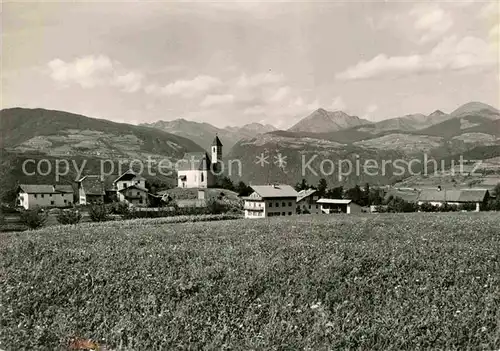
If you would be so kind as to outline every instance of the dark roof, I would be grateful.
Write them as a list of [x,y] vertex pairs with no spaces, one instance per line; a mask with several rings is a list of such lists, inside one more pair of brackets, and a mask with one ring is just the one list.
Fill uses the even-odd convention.
[[101,177],[96,175],[89,175],[82,178],[78,181],[81,185],[81,186],[84,190],[86,195],[105,195],[105,188],[104,181],[102,181]]
[[387,200],[390,196],[394,197],[398,197],[408,202],[416,202],[419,196],[419,194],[418,190],[408,189],[391,189],[385,194],[384,198]]
[[210,170],[211,160],[209,156],[206,152],[188,152],[190,153],[185,153],[183,158],[177,162],[177,171],[200,170]]
[[115,183],[119,181],[124,181],[142,179],[140,180],[145,179],[145,178],[138,174],[130,170],[128,170],[113,181],[113,183]]
[[119,190],[119,192],[125,191],[126,190],[136,188],[134,189],[140,190],[145,192],[149,192],[148,191],[147,189],[135,184],[130,186]]
[[58,184],[60,185],[55,185],[55,189],[57,192],[66,193],[74,193],[74,190],[72,185],[62,184]]
[[17,187],[26,193],[37,194],[45,194],[68,193],[73,193],[74,191],[72,185],[63,185],[59,184],[55,185],[45,184],[22,184]]
[[489,194],[488,190],[484,189],[475,189],[453,190],[437,190],[433,189],[431,190],[423,190],[418,197],[418,201],[427,202],[483,202],[484,200]]
[[211,146],[223,146],[223,145],[217,135],[216,135]]
[[56,193],[55,189],[53,185],[33,184],[21,184],[20,183],[19,188],[26,193],[46,193],[44,194]]

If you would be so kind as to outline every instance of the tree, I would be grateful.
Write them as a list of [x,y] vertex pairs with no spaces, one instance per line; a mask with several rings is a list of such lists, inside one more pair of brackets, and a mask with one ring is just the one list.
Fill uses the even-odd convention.
[[47,219],[47,214],[41,209],[30,209],[32,210],[27,210],[22,212],[20,217],[21,223],[25,225],[29,228],[32,229],[36,229],[42,227],[45,223]]
[[12,205],[15,204],[17,197],[17,193],[16,189],[9,189],[11,190],[7,190],[2,196],[1,201]]
[[298,182],[295,186],[295,190],[298,191],[309,189],[309,186],[306,180],[306,179],[303,178],[299,184]]
[[374,188],[376,189],[370,189],[370,192],[368,196],[368,205],[379,205],[383,204],[384,197],[384,193],[382,189],[378,188]]
[[253,191],[253,190],[250,186],[246,185],[243,181],[240,181],[236,187],[236,192],[238,192],[238,195],[241,196],[249,196]]
[[229,177],[225,176],[218,179],[217,180],[217,187],[233,191],[235,190],[235,187],[233,183]]
[[321,178],[318,183],[317,189],[317,193],[319,197],[321,197],[325,196],[327,189],[327,183],[326,179],[322,178]]
[[90,219],[94,222],[103,222],[108,220],[109,219],[108,215],[108,211],[105,205],[103,204],[95,204],[91,206],[89,210],[89,215]]
[[359,185],[356,185],[356,186],[347,190],[346,195],[347,198],[352,200],[355,204],[356,203],[360,205],[363,205],[363,193]]
[[335,199],[342,199],[343,197],[343,188],[344,187],[340,186],[327,190],[327,191],[325,195],[326,198]]
[[70,209],[66,210],[63,210],[58,213],[56,218],[59,223],[65,225],[75,224],[79,223],[82,217],[81,213],[78,210],[74,209]]
[[494,196],[498,199],[500,196],[500,183],[498,183],[493,189],[491,193]]
[[371,204],[369,200],[370,198],[370,186],[368,182],[366,182],[364,187],[362,197],[362,201],[363,203],[359,205],[368,206]]

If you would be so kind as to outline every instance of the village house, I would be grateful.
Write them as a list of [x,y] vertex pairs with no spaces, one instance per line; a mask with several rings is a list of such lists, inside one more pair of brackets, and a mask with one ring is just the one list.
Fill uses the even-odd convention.
[[121,202],[126,202],[132,205],[141,206],[147,205],[148,201],[148,190],[146,189],[145,178],[131,171],[128,171],[123,174],[113,181],[113,188],[116,192],[117,196],[117,200]]
[[82,178],[78,181],[79,199],[79,204],[83,205],[92,204],[104,203],[106,199],[109,201],[116,201],[125,202],[132,205],[139,206],[147,206],[149,193],[145,186],[146,179],[130,170],[113,179],[110,175],[104,179],[100,176],[96,175],[89,175]]
[[427,189],[421,191],[418,197],[418,205],[420,206],[426,203],[439,207],[443,206],[445,204],[459,206],[466,204],[474,205],[474,211],[478,212],[481,208],[481,206],[487,202],[490,196],[488,189],[460,189],[462,190],[455,189],[449,190],[439,187],[436,189]]
[[290,216],[296,214],[297,193],[294,188],[288,185],[262,185],[258,186],[250,186],[253,191],[248,197],[244,197],[244,204],[245,218],[263,218],[277,216]]
[[74,191],[72,185],[38,185],[20,184],[17,189],[17,197],[16,204],[25,208],[26,209],[30,209],[36,207],[65,207],[72,206],[74,202]]
[[219,164],[222,160],[222,143],[216,135],[211,147],[211,157],[205,152],[193,152],[185,153],[182,160],[177,163],[178,185],[179,188],[207,188],[214,187],[216,183],[215,173],[219,172]]
[[316,202],[319,198],[315,189],[304,189],[299,192],[297,198],[297,213],[308,214],[306,213],[313,214],[320,214],[321,210],[320,205]]
[[317,201],[317,203],[320,204],[322,213],[330,214],[333,213],[344,213],[348,214],[357,213],[362,213],[362,207],[354,202],[350,199],[332,199],[323,198]]
[[104,183],[100,175],[88,175],[83,177],[77,181],[78,187],[78,202],[80,205],[84,205],[104,203],[106,193]]

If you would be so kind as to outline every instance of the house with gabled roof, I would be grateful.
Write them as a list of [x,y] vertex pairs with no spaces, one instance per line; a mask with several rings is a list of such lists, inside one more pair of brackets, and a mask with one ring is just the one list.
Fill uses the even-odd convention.
[[83,177],[77,181],[78,187],[78,203],[81,205],[95,204],[104,203],[106,191],[105,183],[101,176],[97,175],[88,175]]
[[426,203],[439,207],[443,206],[445,204],[459,206],[465,204],[470,204],[474,206],[476,212],[480,210],[481,206],[487,202],[490,196],[488,189],[454,189],[450,190],[439,187],[436,189],[425,189],[421,191],[418,197],[418,206],[422,205]]
[[310,189],[305,189],[298,192],[296,209],[297,207],[297,213],[321,214],[321,209],[319,204],[316,203],[319,198],[317,194],[317,189]]
[[30,209],[36,207],[65,207],[72,206],[74,202],[74,191],[72,185],[64,185],[56,184],[58,185],[35,184],[20,184],[17,189],[17,197],[16,204],[25,208],[26,209]]
[[272,185],[251,185],[253,192],[247,197],[243,197],[244,203],[245,218],[263,218],[277,216],[290,216],[296,214],[296,208],[297,196],[298,194],[294,188],[288,185],[276,184]]
[[183,158],[176,163],[177,174],[178,178],[178,188],[208,188],[216,185],[216,179],[215,175],[220,171],[220,163],[222,159],[222,143],[216,135],[211,147],[211,156],[206,152],[189,152],[184,154]]

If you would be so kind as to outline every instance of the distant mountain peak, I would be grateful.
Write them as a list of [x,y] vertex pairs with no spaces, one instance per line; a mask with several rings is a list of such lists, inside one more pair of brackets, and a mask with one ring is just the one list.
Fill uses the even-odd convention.
[[488,113],[499,114],[500,112],[500,111],[492,106],[489,105],[481,102],[475,101],[471,101],[461,106],[451,113],[451,115],[456,116],[473,113],[477,113],[481,111],[485,111]]
[[446,114],[442,111],[438,109],[439,110],[436,110],[429,115],[430,116],[442,116]]
[[329,111],[323,108],[319,108],[309,115],[301,120],[289,129],[287,130],[294,132],[310,132],[314,133],[333,132],[370,123],[372,123],[356,116],[351,116],[340,110],[333,111]]

